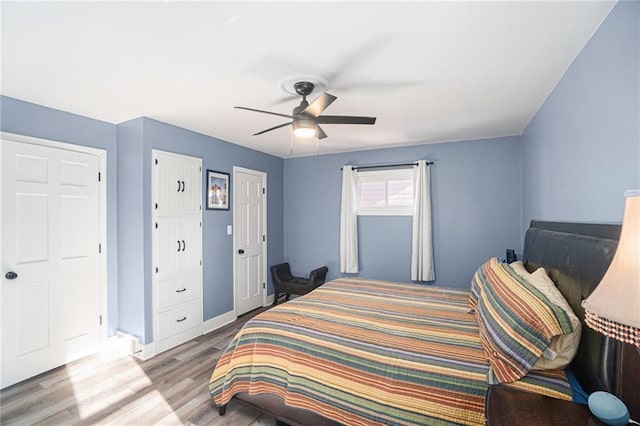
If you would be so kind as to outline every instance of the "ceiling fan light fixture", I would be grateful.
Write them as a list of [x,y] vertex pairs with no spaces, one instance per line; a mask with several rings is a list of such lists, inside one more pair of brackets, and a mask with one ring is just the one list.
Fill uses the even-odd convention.
[[310,120],[297,120],[293,122],[293,132],[295,136],[303,138],[310,138],[316,136],[316,127],[314,122]]
[[376,118],[374,117],[321,115],[337,98],[337,97],[327,93],[322,93],[310,103],[307,100],[307,96],[311,94],[316,87],[314,82],[303,80],[293,83],[293,87],[297,95],[302,96],[302,99],[299,105],[293,108],[291,115],[284,114],[252,108],[237,106],[234,108],[278,116],[285,117],[292,120],[253,134],[255,136],[291,125],[294,136],[302,138],[315,138],[316,142],[327,137],[327,135],[319,124],[352,124],[371,125],[375,124]]

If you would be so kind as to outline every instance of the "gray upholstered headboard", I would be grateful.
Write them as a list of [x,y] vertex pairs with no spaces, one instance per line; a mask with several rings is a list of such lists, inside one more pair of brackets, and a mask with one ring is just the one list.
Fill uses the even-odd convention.
[[586,391],[605,390],[614,393],[616,384],[616,343],[584,325],[584,311],[580,304],[595,288],[605,273],[614,255],[621,229],[620,225],[585,224],[533,221],[526,233],[523,256],[523,261],[529,272],[543,266],[550,277],[555,283],[583,324],[581,340],[577,355],[571,365],[572,370]]

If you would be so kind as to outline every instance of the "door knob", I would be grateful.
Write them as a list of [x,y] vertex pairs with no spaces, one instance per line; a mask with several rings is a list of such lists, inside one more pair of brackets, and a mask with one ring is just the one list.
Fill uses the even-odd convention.
[[243,254],[246,252],[242,249],[239,249],[238,252],[239,254]]
[[18,277],[18,274],[12,271],[5,273],[5,278],[11,280],[12,280]]

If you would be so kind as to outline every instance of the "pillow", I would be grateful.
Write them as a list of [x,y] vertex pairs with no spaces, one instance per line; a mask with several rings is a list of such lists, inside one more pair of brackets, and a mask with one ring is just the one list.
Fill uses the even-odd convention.
[[517,274],[510,265],[500,263],[497,258],[491,258],[478,269],[473,279],[481,290],[477,300],[476,316],[479,324],[481,342],[490,365],[488,383],[494,384],[518,380],[530,371],[550,345],[553,337],[572,332],[573,328],[567,314],[552,302],[541,292]]
[[477,308],[477,302],[480,295],[482,291],[482,281],[480,280],[472,279],[471,282],[470,292],[469,299],[469,304],[471,311],[476,312]]
[[510,264],[511,268],[521,277],[528,279],[531,274],[528,271],[525,267],[522,261],[516,261],[511,263]]
[[510,265],[515,272],[540,291],[549,299],[549,301],[565,311],[570,321],[573,328],[573,332],[553,337],[550,345],[539,360],[534,364],[533,370],[557,370],[566,368],[576,355],[580,341],[582,327],[580,321],[571,308],[566,300],[542,267],[531,273],[526,270],[522,262],[514,262]]
[[481,292],[481,289],[478,282],[476,280],[472,280],[471,282],[471,286],[469,296],[469,305],[471,310],[476,311],[477,307],[477,303],[479,296]]

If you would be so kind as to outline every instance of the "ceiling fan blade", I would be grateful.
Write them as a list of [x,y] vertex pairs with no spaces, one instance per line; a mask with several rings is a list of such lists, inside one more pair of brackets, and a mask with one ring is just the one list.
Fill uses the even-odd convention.
[[290,104],[294,102],[300,98],[298,97],[293,95],[289,95],[280,98],[272,102],[270,102],[269,106],[277,106],[285,104]]
[[323,139],[327,137],[327,135],[320,126],[317,126],[317,138],[318,140]]
[[318,117],[327,107],[338,98],[327,93],[323,93],[315,100],[302,111],[302,114],[306,114],[310,115],[314,117]]
[[254,134],[252,135],[255,136],[260,135],[267,132],[280,128],[287,126],[292,124],[294,122],[290,122],[286,123],[264,130]]
[[380,35],[369,39],[349,50],[337,64],[332,72],[325,76],[328,81],[339,83],[344,76],[352,75],[363,69],[363,64],[370,63],[372,59],[374,60],[381,55],[384,55],[388,45],[393,41],[389,34],[380,34]]
[[236,106],[233,108],[239,109],[268,114],[273,115],[289,118],[294,118],[290,115],[273,112],[262,110],[245,107],[240,106]]
[[316,118],[318,124],[358,124],[373,125],[376,121],[376,117],[347,116],[333,116],[325,115]]
[[375,81],[357,82],[337,85],[333,85],[331,89],[338,92],[343,91],[349,91],[358,90],[372,92],[370,91],[375,91],[376,93],[389,92],[416,87],[418,87],[424,84],[423,82],[416,80],[396,81],[379,80]]

